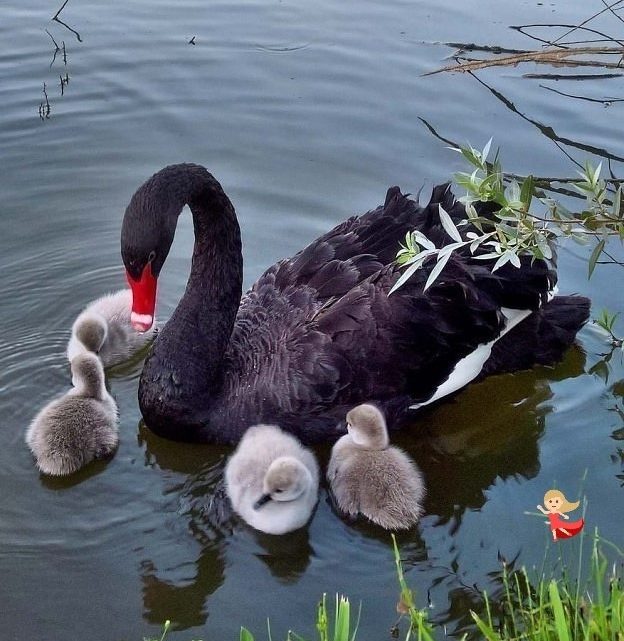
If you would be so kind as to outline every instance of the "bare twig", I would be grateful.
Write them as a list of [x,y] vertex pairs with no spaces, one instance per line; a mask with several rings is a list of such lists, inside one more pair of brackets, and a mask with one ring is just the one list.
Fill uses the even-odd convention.
[[[544,176],[532,176],[534,183],[538,187],[551,189],[552,183],[569,184],[578,182],[578,177]],[[440,134],[432,124],[422,117],[417,117],[425,126],[434,137],[447,145],[456,149],[460,149],[461,145],[452,139],[447,138]],[[527,177],[527,175],[505,172],[504,176],[509,179],[513,179],[519,182],[523,182]],[[604,180],[608,183],[616,186],[624,183],[624,179],[609,178]],[[576,192],[570,192],[570,194],[576,197],[585,198]]]
[[590,102],[602,104],[606,106],[612,103],[617,102],[624,102],[624,98],[608,98],[600,99],[577,95],[573,94],[569,94],[553,88],[540,84],[539,86],[542,88],[560,95],[571,98]]
[[527,73],[522,75],[523,78],[531,79],[550,80],[566,80],[579,81],[601,79],[621,78],[624,74],[618,73],[590,74],[549,74]]
[[444,45],[454,48],[466,51],[478,51],[489,52],[495,54],[504,54],[502,53],[516,54],[529,53],[531,50],[514,49],[506,48],[496,45],[478,45],[474,43],[445,42]]
[[553,42],[557,42],[566,37],[577,30],[582,28],[588,23],[597,17],[608,11],[609,9],[622,3],[623,0],[617,0],[609,6],[594,14],[583,21],[578,25],[573,25],[568,32],[565,33]]
[[610,158],[619,162],[624,162],[624,157],[611,153],[605,149],[559,136],[552,127],[543,124],[538,121],[531,118],[519,111],[512,102],[501,93],[489,85],[475,74],[469,71],[468,73],[478,82],[486,88],[509,109],[527,122],[534,125],[540,132],[550,139],[575,163],[582,168],[580,164],[576,161],[560,147],[558,143],[602,157],[606,159]]
[[52,20],[56,20],[67,4],[68,4],[69,0],[65,0],[65,1],[62,5],[57,11],[55,15],[53,16]]
[[616,12],[614,11],[613,6],[617,6],[616,5],[621,3],[621,0],[610,5],[609,5],[604,1],[606,0],[601,0],[602,3],[606,8],[615,18],[624,23],[624,19]]
[[553,47],[566,48],[572,44],[587,43],[582,41],[573,42],[559,43],[560,38],[553,41],[540,38],[529,33],[525,29],[536,27],[551,28],[572,28],[568,33],[571,33],[576,30],[580,30],[600,36],[610,42],[615,42],[620,45],[624,46],[623,42],[609,35],[597,30],[591,28],[568,24],[558,24],[535,23],[523,25],[514,25],[510,27],[515,30],[530,38]]
[[41,102],[39,106],[39,116],[42,120],[49,119],[51,110],[46,88],[46,84],[44,81],[43,86],[43,93],[45,98],[45,102]]
[[58,52],[61,50],[58,44],[52,35],[48,30],[49,29],[45,29],[46,33],[48,34],[52,41],[55,47],[55,49],[52,60],[50,64],[50,68],[52,67],[56,59]]
[[69,77],[67,72],[66,72],[64,77],[61,75],[59,76],[60,80],[61,92],[61,96],[63,96],[65,87],[69,84]]
[[74,29],[60,19],[59,16],[69,1],[70,0],[65,0],[65,1],[52,18],[52,20],[57,22],[66,28],[74,34],[79,42],[82,42],[82,39],[79,33]]

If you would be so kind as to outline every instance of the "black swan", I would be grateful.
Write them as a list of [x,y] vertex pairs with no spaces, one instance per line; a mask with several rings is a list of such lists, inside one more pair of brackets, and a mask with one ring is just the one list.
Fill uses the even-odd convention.
[[[252,423],[276,423],[306,443],[337,439],[347,410],[366,400],[382,408],[392,429],[403,423],[410,405],[426,403],[451,393],[477,377],[558,362],[589,315],[589,299],[575,296],[551,297],[557,279],[553,265],[523,256],[520,269],[508,264],[493,273],[491,261],[475,260],[466,248],[454,253],[436,282],[424,293],[423,286],[436,261],[428,260],[398,292],[387,295],[401,273],[393,259],[408,230],[419,229],[439,247],[452,241],[440,224],[438,203],[458,222],[466,213],[446,184],[435,188],[428,206],[422,207],[391,186],[383,205],[363,215],[351,217],[295,255],[270,267],[242,298],[242,243],[234,208],[217,180],[201,165],[180,164],[166,167],[147,180],[134,194],[124,214],[121,236],[121,253],[133,294],[132,323],[145,331],[153,324],[157,278],[168,255],[181,209],[188,204],[193,216],[195,239],[190,276],[182,299],[151,347],[141,375],[138,394],[140,408],[148,428],[170,439],[235,444]],[[488,203],[479,210],[485,216],[490,211]]]

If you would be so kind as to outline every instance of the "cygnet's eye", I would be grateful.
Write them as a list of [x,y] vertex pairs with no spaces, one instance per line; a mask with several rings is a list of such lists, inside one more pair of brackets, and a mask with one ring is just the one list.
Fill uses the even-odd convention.
[[279,488],[278,488],[274,491],[277,493],[282,493],[283,491],[283,489]]

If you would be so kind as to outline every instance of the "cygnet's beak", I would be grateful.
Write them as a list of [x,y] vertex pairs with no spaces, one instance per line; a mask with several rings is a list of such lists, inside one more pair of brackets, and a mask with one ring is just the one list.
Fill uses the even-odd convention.
[[270,501],[271,501],[271,495],[269,494],[264,494],[253,504],[253,508],[256,510],[260,509],[261,507]]

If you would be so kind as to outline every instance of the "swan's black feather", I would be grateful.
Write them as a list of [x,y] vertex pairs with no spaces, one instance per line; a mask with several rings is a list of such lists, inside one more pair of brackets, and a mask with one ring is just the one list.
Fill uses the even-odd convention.
[[[439,221],[438,204],[442,205],[457,223],[466,216],[462,205],[455,201],[447,185],[436,188],[429,204],[423,209],[395,188],[389,188],[384,205],[360,217],[351,217],[288,260],[283,260],[265,272],[242,301],[226,358],[226,386],[220,413],[224,420],[239,423],[241,432],[254,421],[275,421],[307,442],[330,438],[345,409],[366,399],[394,408],[429,399],[460,359],[499,335],[505,323],[500,307],[538,310],[555,282],[555,270],[545,262],[523,257],[520,271],[509,264],[492,274],[492,261],[478,261],[466,250],[451,258],[439,278],[425,293],[423,287],[436,261],[430,258],[396,294],[388,295],[401,272],[393,261],[406,232],[418,228],[439,246],[452,242]],[[530,345],[537,343],[535,334],[522,347],[527,367],[537,360]],[[506,369],[501,356],[489,370]],[[585,310],[577,320],[576,329],[587,319]],[[402,403],[396,403],[397,391],[404,395]]]

